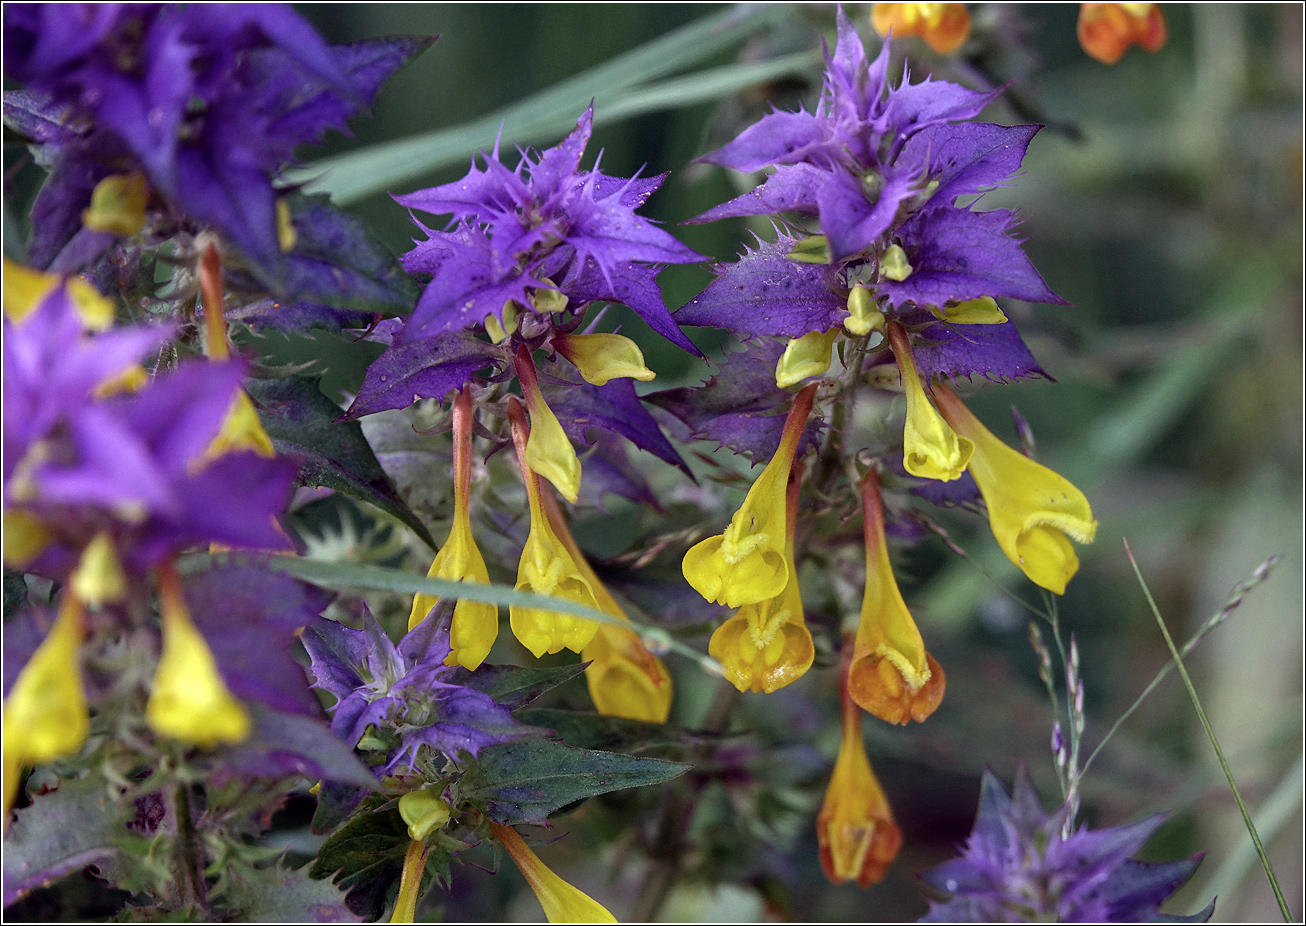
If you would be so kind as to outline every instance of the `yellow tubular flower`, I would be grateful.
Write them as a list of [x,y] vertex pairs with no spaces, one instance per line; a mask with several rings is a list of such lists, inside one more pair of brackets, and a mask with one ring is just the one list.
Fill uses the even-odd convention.
[[[645,647],[639,635],[632,629],[599,624],[592,640],[581,652],[582,659],[590,662],[585,671],[587,685],[596,708],[600,714],[653,723],[665,723],[669,714],[673,692],[671,678],[665,664]],[[557,499],[547,493],[541,493],[542,507],[555,534],[571,555],[582,576],[589,582],[600,610],[626,623],[630,620],[596,575],[572,537]]]
[[490,822],[489,827],[494,838],[501,844],[523,875],[539,901],[549,923],[617,923],[616,918],[603,906],[550,870],[522,840],[518,833],[511,827]]
[[402,870],[400,886],[390,923],[412,923],[415,919],[416,905],[419,898],[420,885],[428,849],[424,842],[414,839],[410,843],[405,855],[405,859]]
[[[453,411],[455,511],[449,537],[435,557],[428,572],[427,577],[489,585],[488,570],[471,532],[470,501],[473,410],[470,389],[465,386],[454,401]],[[498,634],[498,606],[461,598],[455,606],[450,633],[451,651],[444,663],[450,666],[458,664],[474,671],[487,656]],[[414,598],[408,624],[410,630],[414,629],[437,603],[439,598],[419,593]]]
[[985,501],[992,531],[1005,555],[1037,585],[1063,595],[1066,585],[1078,569],[1078,560],[1070,540],[1091,544],[1098,528],[1085,495],[1067,479],[1004,444],[979,421],[950,389],[941,385],[935,389],[940,411],[955,430],[973,442],[976,450],[968,466]]
[[581,479],[581,465],[573,447],[556,416],[547,405],[539,388],[534,365],[527,347],[522,344],[515,359],[516,370],[522,386],[523,395],[530,413],[530,434],[525,451],[526,464],[536,473],[547,478],[567,501],[576,503]]
[[[554,532],[541,506],[541,490],[537,475],[528,464],[529,429],[521,404],[510,396],[508,407],[513,439],[528,497],[531,521],[528,535],[519,563],[516,589],[570,600],[597,610],[599,606],[590,583],[582,574],[573,557]],[[579,653],[591,642],[598,628],[597,622],[542,609],[510,606],[510,624],[516,638],[538,658],[546,653],[556,653],[566,648]]]
[[220,743],[235,743],[244,740],[250,732],[250,717],[243,705],[230,693],[220,675],[209,647],[192,622],[185,604],[180,582],[171,564],[159,568],[158,580],[163,636],[162,650],[146,709],[146,721],[157,733],[185,742],[207,747]]
[[841,329],[835,328],[827,332],[810,332],[798,338],[790,339],[776,369],[776,383],[779,388],[788,388],[810,377],[823,375],[830,368],[832,346]]
[[922,387],[906,332],[897,322],[888,322],[888,338],[899,367],[907,405],[907,412],[904,433],[904,468],[914,476],[945,481],[957,480],[966,469],[974,450],[974,445],[969,439],[959,436],[936,411]]
[[816,822],[821,866],[828,880],[835,884],[855,880],[862,889],[882,880],[888,867],[900,849],[902,838],[883,790],[870,765],[864,746],[861,711],[848,693],[847,676],[852,647],[850,640],[845,643],[840,679],[842,734],[840,749],[826,794]]
[[946,684],[943,670],[927,652],[920,634],[898,588],[889,559],[884,529],[883,508],[878,478],[874,470],[869,470],[861,483],[866,553],[866,582],[862,610],[848,677],[849,694],[861,708],[887,722],[905,724],[910,720],[923,721],[936,709],[942,699]]
[[892,28],[895,38],[919,35],[934,51],[945,55],[954,52],[964,44],[970,33],[970,17],[964,3],[931,2],[883,3],[878,2],[873,5],[871,15],[872,26],[879,35],[887,36]]
[[57,618],[49,633],[19,674],[3,707],[3,736],[4,812],[6,819],[16,796],[22,767],[76,754],[89,734],[90,724],[80,669],[80,647],[84,633],[84,607],[75,595],[65,593]]
[[721,663],[726,678],[739,690],[770,693],[791,683],[806,673],[815,658],[811,634],[806,628],[794,554],[794,537],[801,472],[789,478],[786,500],[786,561],[789,579],[780,595],[757,604],[745,605],[714,632],[709,644],[709,654]]
[[642,352],[635,342],[621,335],[608,333],[582,334],[556,333],[552,339],[553,346],[577,368],[586,382],[600,387],[615,378],[630,378],[645,382],[652,381],[657,374],[646,367]]
[[97,184],[92,192],[91,206],[82,212],[83,225],[89,229],[125,236],[133,235],[140,231],[145,221],[145,211],[149,196],[149,189],[145,176],[137,171],[130,174],[113,175],[106,177]]
[[762,602],[780,595],[788,582],[790,570],[785,550],[787,532],[786,487],[799,442],[811,408],[816,385],[809,385],[798,393],[787,419],[780,447],[754,484],[723,534],[703,540],[687,551],[682,564],[682,571],[690,585],[706,599],[734,608]]

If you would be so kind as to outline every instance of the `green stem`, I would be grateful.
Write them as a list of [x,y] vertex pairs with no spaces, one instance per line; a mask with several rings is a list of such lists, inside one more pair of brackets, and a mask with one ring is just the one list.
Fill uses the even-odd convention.
[[1133,569],[1171,654],[1174,664],[1182,679],[1202,725],[1214,750],[1266,874],[1285,922],[1293,922],[1291,912],[1277,880],[1255,825],[1241,795],[1214,731],[1201,704],[1193,684],[1182,661],[1182,657],[1172,638],[1141,572],[1127,541],[1125,547]]
[[176,831],[175,855],[178,883],[181,889],[183,902],[201,910],[207,907],[207,885],[203,876],[204,863],[198,837],[191,814],[188,785],[181,782],[175,786],[173,793],[173,809]]

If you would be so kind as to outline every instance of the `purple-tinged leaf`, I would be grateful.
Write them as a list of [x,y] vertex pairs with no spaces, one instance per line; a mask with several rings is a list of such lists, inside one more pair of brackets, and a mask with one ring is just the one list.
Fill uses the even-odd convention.
[[355,754],[351,746],[334,736],[324,721],[300,715],[276,712],[255,703],[249,705],[253,726],[250,737],[238,744],[213,752],[211,762],[218,778],[250,776],[265,778],[301,777],[342,783],[369,790],[376,787],[376,779]]
[[91,864],[117,858],[120,851],[114,841],[123,836],[135,811],[127,801],[116,799],[101,777],[91,776],[82,779],[62,780],[56,790],[35,796],[32,804],[18,811],[4,838],[3,867],[3,903],[7,907],[31,891]]
[[801,161],[807,154],[824,146],[823,118],[801,110],[797,112],[773,111],[740,134],[736,139],[719,149],[696,160],[744,172],[756,171],[773,164],[791,164]]
[[241,922],[287,923],[301,921],[320,923],[362,923],[362,918],[347,908],[344,893],[334,886],[330,879],[315,880],[308,875],[308,866],[298,870],[285,869],[278,864],[270,868],[255,869],[248,866],[234,866],[226,873],[221,905],[224,913]]
[[[779,342],[768,340],[747,343],[745,351],[728,354],[719,362],[719,372],[700,387],[683,387],[650,394],[644,398],[687,424],[694,438],[713,441],[750,456],[754,465],[769,461],[780,445],[787,413],[793,402],[793,395],[775,385],[775,367],[784,348]],[[796,454],[800,457],[816,444],[823,424],[818,419],[807,423]]]
[[321,709],[306,680],[303,670],[292,654],[298,632],[321,613],[333,596],[283,574],[248,565],[215,567],[186,577],[184,586],[187,603],[196,625],[207,640],[229,689],[244,702],[257,701],[276,711],[320,716]]
[[584,502],[605,511],[605,495],[611,493],[654,511],[662,510],[650,484],[638,467],[631,462],[625,443],[609,431],[592,431],[593,447],[584,458],[584,476],[579,493]]
[[900,162],[926,164],[930,177],[939,184],[932,195],[936,202],[952,205],[956,197],[976,194],[1007,184],[1019,169],[1031,141],[1042,125],[1005,126],[985,123],[967,123],[956,125],[937,125],[929,127],[913,136],[904,147]]
[[356,421],[339,421],[340,409],[320,391],[316,378],[289,377],[280,379],[252,380],[246,386],[259,409],[260,419],[278,453],[294,459],[300,464],[296,485],[325,486],[371,503],[400,519],[434,550],[435,544],[427,529],[397,494],[373,453]]
[[919,372],[928,382],[935,377],[956,379],[977,374],[994,381],[1032,377],[1050,378],[1041,368],[1021,338],[1015,324],[1008,322],[991,325],[952,325],[942,322],[931,324],[913,338],[913,352]]
[[551,384],[546,381],[541,385],[546,400],[570,437],[583,444],[591,443],[588,434],[590,428],[602,428],[619,434],[637,446],[688,473],[688,467],[641,402],[630,379],[613,379],[603,386],[584,384]]
[[308,301],[284,301],[273,298],[265,298],[226,312],[227,320],[240,322],[256,330],[274,329],[285,332],[300,331],[305,332],[312,328],[324,328],[337,333],[345,329],[366,329],[378,316],[371,312],[345,308],[339,308]]
[[680,329],[679,324],[666,307],[656,280],[661,268],[633,263],[618,268],[608,277],[604,275],[600,266],[592,259],[579,266],[575,262],[561,285],[571,300],[583,303],[594,301],[607,301],[626,305],[656,332],[696,357],[705,356]]
[[937,506],[944,507],[973,507],[982,499],[978,487],[969,472],[964,472],[960,478],[950,481],[930,480],[910,488],[911,493]]
[[830,172],[809,164],[781,165],[760,185],[751,191],[695,216],[683,224],[700,224],[724,218],[774,214],[791,211],[816,215],[818,191],[829,181]]
[[1050,290],[1021,248],[1020,243],[1011,233],[1016,217],[1010,210],[975,212],[936,205],[919,213],[902,228],[899,238],[913,272],[903,281],[885,280],[878,285],[895,307],[911,301],[919,305],[942,306],[950,300],[960,302],[985,296],[1015,298],[1029,301],[1063,305],[1068,304]]
[[443,401],[451,392],[459,389],[477,373],[488,368],[498,371],[507,363],[507,358],[503,349],[479,340],[466,332],[450,332],[392,347],[370,365],[358,395],[343,417],[350,420],[385,410],[406,408],[418,399],[431,398]]
[[583,673],[586,663],[576,663],[571,665],[552,667],[525,667],[484,664],[473,672],[458,665],[445,677],[448,683],[473,689],[486,695],[505,708],[515,710],[533,701],[543,693]]
[[[746,340],[764,335],[795,338],[814,331],[827,331],[841,324],[847,313],[846,298],[835,292],[840,285],[836,271],[830,265],[800,263],[786,257],[798,243],[798,238],[781,233],[776,242],[759,242],[755,249],[750,248],[734,263],[720,268],[718,278],[674,315],[680,325],[708,326],[728,329]],[[774,389],[774,365],[771,385]]]

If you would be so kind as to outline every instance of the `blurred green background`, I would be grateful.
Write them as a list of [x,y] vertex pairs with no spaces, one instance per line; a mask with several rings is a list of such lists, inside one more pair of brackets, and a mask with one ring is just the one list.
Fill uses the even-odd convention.
[[[972,6],[976,32],[956,62],[937,57],[915,39],[902,43],[917,78],[927,72],[969,83],[1014,81],[1007,97],[983,117],[994,122],[1046,122],[1015,185],[985,197],[985,207],[1018,207],[1033,262],[1070,307],[1012,306],[1010,313],[1055,381],[986,387],[971,404],[999,435],[1015,440],[1007,407],[1017,405],[1038,438],[1038,456],[1086,489],[1102,526],[1060,611],[1082,646],[1091,749],[1166,662],[1168,655],[1124,553],[1127,539],[1176,639],[1187,639],[1269,555],[1286,554],[1276,571],[1190,659],[1195,681],[1295,913],[1302,910],[1302,7],[1298,5],[1165,5],[1171,39],[1155,56],[1134,48],[1113,68],[1090,60],[1075,42],[1076,5]],[[833,37],[832,5],[736,11],[716,6],[660,4],[440,5],[301,5],[297,7],[333,42],[393,33],[441,33],[436,46],[392,81],[354,137],[305,153],[308,168],[399,251],[408,250],[412,226],[388,196],[460,177],[474,148],[491,146],[502,121],[504,146],[554,143],[595,96],[598,126],[588,153],[612,176],[672,172],[645,211],[701,252],[728,261],[747,238],[744,221],[678,228],[675,224],[746,189],[750,180],[691,162],[776,106],[811,105],[819,82],[819,36]],[[925,912],[913,874],[948,857],[971,826],[981,769],[990,765],[1008,784],[1019,761],[1027,762],[1048,804],[1058,799],[1047,743],[1052,719],[1027,640],[1026,617],[1001,588],[1034,598],[976,519],[939,517],[972,558],[964,563],[932,539],[898,564],[906,598],[950,681],[947,699],[930,722],[901,730],[867,719],[868,744],[907,841],[886,881],[868,890],[829,886],[819,873],[811,821],[825,783],[822,774],[751,791],[705,791],[700,817],[775,856],[762,865],[723,861],[717,886],[686,878],[659,913],[665,919],[901,920]],[[1278,909],[1188,697],[1172,675],[1115,736],[1086,776],[1085,818],[1106,827],[1164,810],[1174,814],[1148,849],[1148,858],[1169,858],[1210,850],[1197,875],[1167,910],[1190,913],[1218,893],[1217,920],[1275,921]],[[565,822],[572,835],[541,854],[625,918],[644,876],[640,856],[614,849],[610,830],[636,808],[609,799]],[[745,695],[740,714],[767,742],[807,743],[833,754],[833,673],[827,669],[774,696]],[[461,866],[450,899],[429,898],[430,916],[538,920],[540,911],[515,874],[494,878]],[[619,319],[643,344],[661,385],[698,382],[707,370],[626,317]],[[679,662],[677,720],[700,722],[713,686]],[[661,278],[671,308],[689,300],[710,278],[703,268],[669,268]],[[719,16],[713,30],[665,38]],[[865,33],[867,5],[847,7]],[[723,343],[708,332],[694,332],[706,349]],[[437,133],[407,146],[393,141]]]

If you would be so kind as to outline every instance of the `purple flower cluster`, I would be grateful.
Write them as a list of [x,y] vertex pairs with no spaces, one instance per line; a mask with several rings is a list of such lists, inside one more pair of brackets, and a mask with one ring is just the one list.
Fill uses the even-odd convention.
[[53,171],[33,210],[32,263],[48,267],[81,228],[81,215],[96,185],[107,176],[140,170],[174,214],[219,230],[235,242],[267,279],[284,277],[273,179],[298,145],[319,140],[327,129],[345,130],[345,121],[370,102],[383,82],[412,53],[411,43],[377,40],[330,48],[292,9],[276,4],[98,4],[19,4],[5,10],[4,45],[6,75],[25,84],[25,91],[5,93],[5,121],[34,142],[38,155]]
[[1083,826],[1068,837],[1062,833],[1068,811],[1063,805],[1050,815],[1043,808],[1032,784],[1022,769],[1010,797],[992,772],[985,771],[977,819],[961,858],[946,863],[922,875],[927,883],[950,896],[946,902],[935,903],[921,922],[996,922],[1029,921],[1084,922],[1206,922],[1213,912],[1214,903],[1192,917],[1160,914],[1159,908],[1194,872],[1202,856],[1170,862],[1143,862],[1129,857],[1140,850],[1164,820],[1160,814],[1133,824],[1093,831]]
[[63,578],[92,538],[107,531],[128,572],[141,576],[167,556],[193,544],[213,542],[253,548],[284,547],[286,541],[274,522],[289,498],[295,466],[284,460],[264,459],[248,451],[209,454],[239,387],[244,364],[193,361],[153,378],[134,391],[121,388],[123,374],[144,373],[136,364],[163,344],[172,332],[164,327],[120,327],[94,336],[84,331],[66,287],[56,287],[20,322],[4,321],[3,407],[4,499],[7,516],[20,511],[39,540],[39,557],[26,568]]
[[575,312],[595,300],[626,304],[662,336],[695,355],[700,353],[676,325],[664,304],[655,280],[661,265],[695,263],[705,259],[634,212],[657,190],[666,176],[624,179],[607,176],[598,170],[580,171],[580,162],[592,131],[593,105],[579,119],[577,127],[558,145],[539,154],[525,150],[515,170],[500,162],[498,148],[485,157],[484,171],[474,166],[463,180],[395,198],[401,205],[427,213],[452,215],[452,228],[437,232],[420,225],[429,237],[403,258],[406,270],[434,274],[410,320],[395,341],[401,343],[482,325],[488,316],[501,322],[508,299],[525,308],[534,307],[542,295]]
[[331,732],[351,746],[358,744],[370,726],[393,736],[398,740],[380,771],[388,774],[418,764],[418,751],[424,746],[450,758],[466,753],[474,757],[484,747],[513,740],[538,732],[515,721],[507,708],[496,703],[488,694],[454,683],[452,678],[465,674],[456,666],[445,666],[450,651],[449,632],[453,606],[451,600],[437,607],[395,646],[369,612],[364,612],[364,630],[358,632],[333,621],[322,620],[310,625],[301,637],[310,656],[314,686],[335,696]]
[[1004,297],[1061,304],[1033,267],[1012,232],[1017,216],[1009,210],[978,211],[957,203],[1007,183],[1019,168],[1029,142],[1040,127],[959,122],[976,116],[1001,91],[977,92],[943,81],[910,82],[906,74],[896,87],[888,82],[889,42],[869,64],[856,29],[840,9],[837,47],[828,60],[822,97],[814,112],[774,112],[703,160],[742,171],[775,170],[758,188],[696,217],[696,223],[737,216],[797,213],[816,216],[826,247],[804,255],[805,233],[780,228],[775,243],[760,242],[736,263],[718,268],[719,278],[675,315],[678,323],[725,328],[746,339],[767,336],[791,338],[835,328],[849,318],[849,293],[858,286],[867,290],[875,309],[919,330],[920,344],[950,343],[925,375],[1015,377],[1042,373],[1012,326],[982,324],[960,327],[937,322],[930,310],[983,297]]

